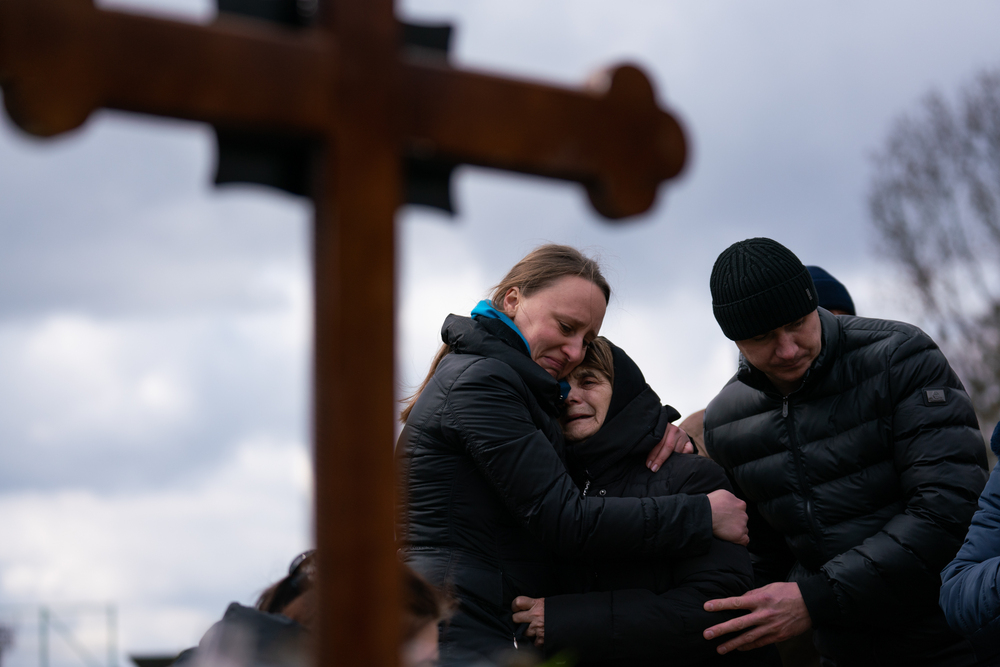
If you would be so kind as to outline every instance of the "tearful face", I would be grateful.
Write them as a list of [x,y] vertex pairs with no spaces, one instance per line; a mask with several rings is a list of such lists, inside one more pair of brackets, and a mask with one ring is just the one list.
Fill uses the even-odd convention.
[[514,322],[530,346],[532,359],[557,380],[564,378],[583,360],[587,346],[598,335],[606,310],[604,293],[592,281],[576,276],[566,276],[526,297],[518,288],[511,288],[504,297],[503,310]]
[[561,420],[566,440],[570,442],[577,442],[593,436],[604,423],[609,408],[613,390],[609,379],[603,374],[593,369],[584,367],[575,369],[568,378],[570,390],[565,402],[563,414]]

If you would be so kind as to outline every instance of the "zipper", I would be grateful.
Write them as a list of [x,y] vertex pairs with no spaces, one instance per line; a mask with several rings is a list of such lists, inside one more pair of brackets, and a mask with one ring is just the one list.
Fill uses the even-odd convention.
[[589,479],[585,482],[585,486],[582,492],[582,496],[586,498],[591,482]]
[[822,552],[822,540],[820,531],[813,514],[813,506],[811,496],[811,491],[807,483],[801,451],[795,436],[794,421],[790,413],[788,396],[783,396],[782,415],[786,420],[789,438],[801,491],[805,501],[805,511],[809,530],[816,542],[817,549]]

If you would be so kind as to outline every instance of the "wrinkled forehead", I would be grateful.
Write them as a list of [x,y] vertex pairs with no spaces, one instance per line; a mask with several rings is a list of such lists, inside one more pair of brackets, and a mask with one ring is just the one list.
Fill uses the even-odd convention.
[[610,383],[610,379],[602,372],[591,366],[580,365],[571,372],[567,379],[572,383],[578,383],[588,378],[592,378],[605,383]]

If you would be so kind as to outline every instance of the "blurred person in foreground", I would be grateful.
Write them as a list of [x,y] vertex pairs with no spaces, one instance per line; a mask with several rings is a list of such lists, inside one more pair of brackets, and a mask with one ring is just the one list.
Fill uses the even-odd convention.
[[986,477],[985,452],[975,413],[965,389],[935,343],[918,328],[900,322],[839,316],[819,307],[814,279],[791,251],[771,239],[756,238],[736,243],[719,255],[710,277],[714,313],[723,332],[741,351],[739,371],[708,406],[705,417],[706,445],[711,458],[723,466],[748,504],[757,589],[738,597],[708,601],[706,610],[746,609],[752,613],[705,630],[705,638],[727,637],[719,652],[759,647],[815,629],[813,637],[825,665],[975,665],[978,659],[970,642],[951,631],[938,604],[941,568],[954,557],[968,528]]
[[[308,667],[313,664],[311,635],[316,630],[318,603],[315,550],[310,550],[295,558],[290,565],[288,575],[265,590],[253,608],[231,602],[222,619],[208,630],[197,647],[185,651],[173,662],[174,667],[216,667],[223,664],[232,667],[267,665],[275,667]],[[400,564],[402,600],[403,604],[400,663],[404,667],[434,667],[438,658],[438,624],[450,614],[452,601],[405,565]]]
[[[714,649],[719,642],[706,642],[701,633],[711,625],[739,616],[740,612],[707,613],[702,606],[709,599],[742,594],[753,587],[753,569],[746,547],[715,538],[706,554],[690,557],[643,558],[624,554],[617,561],[603,562],[586,559],[563,561],[555,569],[563,574],[562,590],[569,593],[536,599],[522,596],[513,600],[514,622],[530,624],[526,632],[548,657],[570,651],[581,666],[706,665],[757,665],[780,664],[773,649],[719,656]],[[646,467],[646,454],[679,415],[672,407],[664,406],[630,356],[600,336],[592,342],[582,363],[568,377],[570,389],[566,398],[561,421],[567,443],[567,467],[583,494],[600,497],[647,497],[710,493],[719,489],[732,490],[723,470],[715,463],[694,454],[675,453],[655,472]]]
[[[974,516],[964,543],[955,558],[943,571],[940,603],[949,624],[955,631],[970,638],[978,651],[1000,664],[1000,462],[994,469],[979,500],[979,509]],[[1000,424],[996,425],[991,438],[991,449],[1000,457]]]

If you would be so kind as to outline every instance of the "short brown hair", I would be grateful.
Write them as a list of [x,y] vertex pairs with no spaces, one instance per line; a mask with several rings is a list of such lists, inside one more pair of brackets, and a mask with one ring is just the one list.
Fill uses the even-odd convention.
[[614,365],[613,354],[610,341],[602,336],[598,336],[592,341],[588,347],[584,358],[575,371],[582,369],[591,369],[604,375],[612,386],[614,385]]

